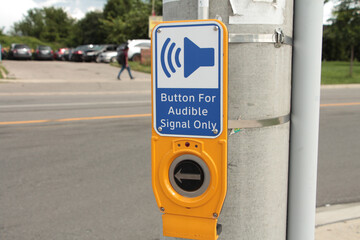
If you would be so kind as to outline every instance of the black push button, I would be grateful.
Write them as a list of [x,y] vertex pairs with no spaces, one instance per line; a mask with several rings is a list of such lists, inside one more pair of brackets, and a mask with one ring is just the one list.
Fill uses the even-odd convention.
[[175,182],[178,186],[180,188],[185,191],[190,192],[196,191],[201,188],[204,183],[204,171],[201,166],[197,163],[195,161],[186,159],[187,160],[183,160],[176,165],[173,172],[174,176]]

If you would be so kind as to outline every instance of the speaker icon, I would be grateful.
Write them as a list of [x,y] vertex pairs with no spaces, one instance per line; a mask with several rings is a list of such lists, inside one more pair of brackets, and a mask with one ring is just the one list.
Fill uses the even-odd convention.
[[[187,78],[193,73],[200,67],[210,67],[215,65],[214,56],[214,48],[201,48],[188,38],[186,36],[184,39],[184,52],[183,57],[184,73],[184,77]],[[165,56],[166,50],[171,40],[170,38],[167,38],[164,43],[161,50],[161,64],[164,74],[169,78],[172,76],[168,69],[165,62]],[[172,57],[176,43],[173,42],[170,46],[168,51],[166,60],[169,68],[172,73],[176,73],[176,70],[172,61]],[[175,56],[174,57],[177,68],[181,68],[182,67],[180,59],[181,48],[177,48],[175,52]]]

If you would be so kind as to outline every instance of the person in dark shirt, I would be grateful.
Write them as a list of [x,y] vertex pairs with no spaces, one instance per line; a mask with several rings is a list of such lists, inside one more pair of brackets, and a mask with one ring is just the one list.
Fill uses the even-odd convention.
[[128,72],[131,79],[135,79],[134,78],[131,73],[130,66],[128,64],[128,48],[129,50],[128,46],[126,46],[121,57],[121,61],[118,62],[123,65],[122,66],[122,67],[119,72],[117,78],[119,80],[121,80],[120,77],[121,74],[124,70],[126,68]]

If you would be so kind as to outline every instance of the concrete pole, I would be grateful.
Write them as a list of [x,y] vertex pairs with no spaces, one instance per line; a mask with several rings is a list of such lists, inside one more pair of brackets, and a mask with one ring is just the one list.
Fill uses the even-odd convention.
[[[239,119],[258,124],[268,123],[268,127],[246,128],[229,136],[228,143],[228,189],[226,199],[218,222],[224,227],[219,239],[248,240],[286,240],[289,143],[289,134],[290,126],[289,122],[279,124],[281,116],[288,116],[290,112],[292,45],[284,45],[279,48],[274,47],[273,43],[261,42],[255,43],[229,43],[229,121],[235,121],[235,125],[243,123]],[[235,7],[236,3],[244,4],[242,0],[209,0],[209,18],[220,18],[227,26],[230,34],[243,34],[255,39],[260,34],[272,35],[277,28],[281,28],[285,35],[292,37],[293,17],[293,0],[280,0],[276,2],[284,2],[284,7],[276,6],[268,1],[254,1],[255,11],[257,6],[265,6],[270,12],[280,8],[281,23],[274,23],[263,20],[257,23],[251,23],[229,24],[229,16],[240,16]],[[169,1],[163,0],[163,20],[186,20],[198,18],[198,2],[193,0]],[[263,15],[259,8],[254,14]],[[174,239],[161,237],[161,239]],[[229,128],[229,134],[233,131]]]
[[288,240],[309,240],[314,239],[316,196],[317,165],[318,149],[319,115],[320,95],[321,67],[322,25],[323,0],[295,0],[294,38],[293,73],[292,110],[290,161],[289,194],[288,229]]

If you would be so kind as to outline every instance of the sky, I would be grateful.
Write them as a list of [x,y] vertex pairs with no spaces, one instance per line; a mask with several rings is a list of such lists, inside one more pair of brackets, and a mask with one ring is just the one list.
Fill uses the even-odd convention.
[[23,19],[29,9],[36,8],[51,7],[51,6],[63,8],[68,14],[74,18],[79,19],[83,18],[87,12],[97,10],[102,10],[107,0],[1,0],[0,7],[0,28],[5,27],[4,34],[8,32],[13,24]]
[[[87,12],[97,10],[102,10],[107,0],[1,0],[0,9],[0,28],[4,28],[4,33],[8,32],[13,24],[23,19],[23,17],[29,9],[36,8],[51,7],[49,6],[59,7],[63,8],[69,15],[76,19],[80,19],[84,17]],[[331,12],[333,5],[331,1],[324,5],[324,23],[326,23],[326,20],[331,17]]]

